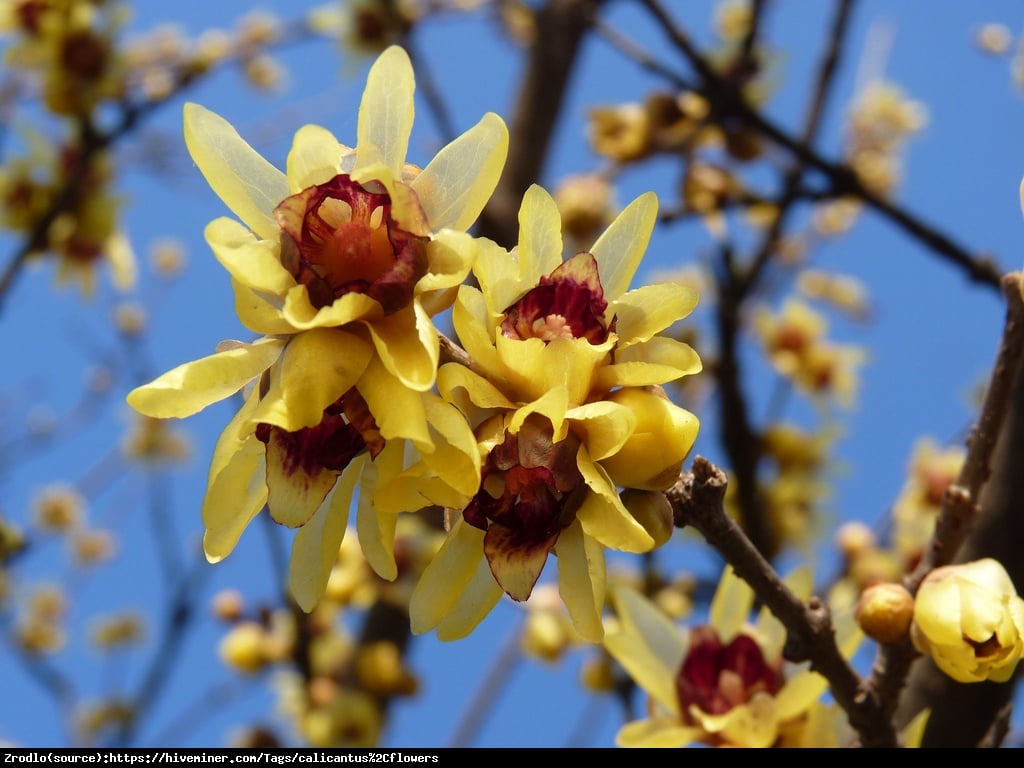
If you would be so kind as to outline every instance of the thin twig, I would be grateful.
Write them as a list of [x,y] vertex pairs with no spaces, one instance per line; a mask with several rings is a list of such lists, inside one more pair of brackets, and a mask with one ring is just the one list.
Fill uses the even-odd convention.
[[666,494],[673,508],[677,527],[692,526],[732,565],[738,575],[749,584],[759,599],[787,629],[787,640],[784,652],[787,659],[793,661],[810,661],[812,669],[828,679],[833,697],[846,713],[865,746],[879,747],[896,746],[896,736],[889,718],[882,710],[876,698],[837,647],[828,607],[815,596],[805,605],[784,583],[723,507],[727,480],[724,472],[698,455],[693,462],[692,471],[684,475]]

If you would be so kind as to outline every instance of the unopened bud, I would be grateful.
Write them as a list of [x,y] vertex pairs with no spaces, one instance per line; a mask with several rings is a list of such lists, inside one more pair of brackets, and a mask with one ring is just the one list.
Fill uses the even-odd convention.
[[904,641],[908,636],[914,612],[914,598],[902,585],[894,583],[879,583],[865,589],[862,593],[856,609],[856,618],[860,627],[868,636],[882,644],[895,644]]

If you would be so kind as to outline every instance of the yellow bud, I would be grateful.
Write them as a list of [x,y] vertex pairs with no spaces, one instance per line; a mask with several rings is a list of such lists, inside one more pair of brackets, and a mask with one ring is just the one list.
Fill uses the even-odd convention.
[[231,589],[225,589],[217,593],[212,600],[211,609],[215,617],[226,622],[234,622],[239,620],[244,612],[245,604],[244,598],[239,591]]
[[234,626],[222,640],[219,647],[219,653],[221,658],[227,665],[244,674],[255,674],[261,671],[268,663],[264,652],[264,640],[266,633],[263,627],[254,622],[243,622]]
[[847,557],[852,560],[862,553],[872,550],[876,545],[876,539],[872,530],[864,523],[856,521],[846,523],[839,528],[835,536],[836,547]]
[[630,408],[636,416],[636,427],[619,452],[599,462],[616,483],[625,488],[659,491],[669,489],[678,477],[682,463],[692,447],[698,433],[699,423],[694,415],[671,402],[657,389],[643,389],[627,387],[611,393],[607,399]]
[[880,583],[869,587],[863,591],[857,604],[856,617],[858,624],[865,634],[882,644],[896,644],[906,639],[909,632],[914,610],[914,598],[902,585],[894,583]]
[[943,672],[959,682],[979,682],[985,680],[1004,682],[1011,678],[1024,651],[1024,601],[1017,594],[1008,574],[998,561],[987,558],[964,564],[947,566],[933,570],[921,584],[916,598],[911,636],[916,649],[931,657]]

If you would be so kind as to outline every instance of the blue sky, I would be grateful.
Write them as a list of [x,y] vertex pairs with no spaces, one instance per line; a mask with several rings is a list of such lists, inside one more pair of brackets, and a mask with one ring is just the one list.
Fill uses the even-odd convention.
[[[187,159],[180,140],[180,99],[162,109],[148,125],[175,147],[177,162],[171,175],[155,175],[138,165],[123,174],[124,223],[141,255],[153,239],[172,235],[188,245],[190,267],[180,281],[160,289],[144,270],[140,299],[152,307],[137,374],[124,367],[125,355],[109,322],[114,296],[106,285],[90,303],[70,291],[54,292],[52,268],[26,269],[3,304],[0,341],[10,353],[0,372],[0,407],[8,439],[22,433],[21,418],[35,405],[66,415],[79,396],[84,373],[101,359],[120,360],[114,391],[85,426],[35,454],[0,453],[0,507],[6,516],[23,522],[35,490],[54,481],[79,482],[92,474],[128,423],[122,395],[141,379],[211,352],[222,338],[251,338],[234,316],[229,281],[202,241],[203,226],[226,211]],[[1008,0],[984,4],[871,1],[857,5],[853,32],[818,146],[825,156],[837,157],[845,108],[864,72],[884,75],[928,107],[929,125],[909,144],[898,201],[969,247],[991,252],[1006,269],[1019,267],[1022,224],[1018,188],[1024,169],[1024,94],[1013,84],[1007,58],[986,57],[973,44],[973,33],[982,21],[1004,22],[1016,36],[1024,27],[1019,4]],[[852,233],[816,251],[815,264],[861,278],[869,287],[877,318],[866,327],[836,324],[836,336],[870,348],[856,412],[845,424],[833,501],[834,519],[880,519],[898,494],[913,444],[920,435],[955,441],[971,421],[971,395],[992,362],[1002,323],[1002,308],[995,292],[969,284],[962,274],[875,216],[865,215]],[[336,51],[320,40],[281,53],[292,89],[282,98],[254,94],[234,71],[218,74],[186,95],[225,116],[273,162],[282,165],[293,130],[310,121],[328,126],[342,141],[354,142],[355,116],[366,66],[346,78]],[[442,746],[448,743],[488,668],[519,619],[519,610],[504,602],[469,640],[445,646],[428,637],[416,640],[411,661],[424,672],[422,695],[395,708],[389,746]],[[490,746],[566,744],[582,721],[592,724],[587,745],[609,746],[620,721],[611,701],[591,710],[576,682],[581,653],[553,668],[522,659],[475,743]],[[122,549],[115,563],[76,585],[71,631],[82,633],[90,615],[130,606],[146,612],[166,597],[154,564],[146,479],[137,469],[117,478],[91,499],[91,518],[119,529]],[[419,45],[449,102],[458,131],[465,130],[488,110],[510,117],[516,62],[489,23],[454,19],[425,29]],[[596,40],[585,49],[543,183],[597,165],[583,138],[583,118],[589,105],[639,99],[658,84]],[[786,127],[799,125],[830,4],[792,2],[775,4],[766,36],[780,50],[778,88],[768,113]],[[216,659],[214,646],[222,631],[201,608],[197,626],[181,650],[180,664],[142,731],[143,745],[229,674]],[[173,528],[183,554],[202,534],[199,511],[211,448],[233,407],[225,402],[184,423],[194,445],[192,459],[159,488],[174,511]],[[0,699],[0,738],[42,747],[63,741],[52,703],[0,647],[5,693]],[[232,585],[257,596],[277,593],[261,527],[253,525],[227,561],[204,570],[205,595]],[[116,671],[78,641],[54,663],[73,672],[86,699],[116,674],[132,689],[154,650],[156,632]],[[183,746],[222,745],[226,732],[272,705],[266,685],[255,684],[188,730]],[[178,21],[189,33],[229,23],[250,5],[234,1],[196,5],[139,4],[132,27],[142,30],[162,20]],[[693,263],[714,244],[697,222],[673,226],[655,237],[639,279],[665,268]],[[663,193],[675,184],[675,173],[644,167],[623,175],[618,196],[623,204],[650,187]],[[628,2],[612,3],[608,22],[644,40],[655,53],[668,48]],[[28,576],[63,579],[62,546],[49,541],[25,563]],[[426,160],[438,140],[434,124],[421,103],[410,159]],[[683,21],[698,34],[710,37],[709,3],[687,3]],[[710,411],[694,452],[721,459]],[[673,540],[668,555],[705,570],[712,559]],[[772,381],[761,377],[747,381],[758,402],[766,401]],[[283,18],[293,17],[305,3],[265,3]],[[15,240],[0,234],[0,255],[12,251]],[[827,572],[832,557],[826,549],[816,564]]]

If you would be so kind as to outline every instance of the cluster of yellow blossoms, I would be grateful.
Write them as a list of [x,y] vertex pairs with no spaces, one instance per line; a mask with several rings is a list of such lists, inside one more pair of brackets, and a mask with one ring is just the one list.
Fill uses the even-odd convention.
[[[668,507],[651,501],[674,482],[698,432],[698,419],[667,399],[660,386],[700,370],[700,360],[690,346],[661,334],[695,307],[697,294],[672,283],[629,289],[656,220],[654,194],[643,195],[624,209],[590,248],[563,260],[562,226],[556,203],[540,186],[529,189],[521,205],[519,245],[511,251],[467,233],[498,183],[509,139],[502,119],[489,113],[421,169],[405,161],[414,114],[414,74],[406,52],[391,46],[372,66],[359,110],[356,147],[345,146],[325,129],[311,124],[297,131],[284,174],[262,158],[221,117],[193,103],[185,106],[185,139],[191,155],[211,186],[241,220],[220,217],[209,224],[205,236],[219,262],[230,272],[239,319],[260,337],[251,342],[224,342],[216,354],[178,367],[128,395],[129,404],[151,418],[185,417],[241,391],[245,402],[220,436],[212,461],[203,509],[205,554],[214,563],[230,553],[251,520],[265,507],[273,520],[295,530],[290,569],[290,589],[301,608],[312,610],[324,594],[356,497],[355,526],[364,556],[385,580],[397,577],[394,541],[398,515],[436,506],[447,510],[448,536],[411,595],[412,630],[451,639],[467,635],[505,593],[519,602],[529,597],[551,552],[558,556],[558,587],[577,631],[588,640],[600,640],[605,592],[604,547],[643,553],[664,542],[672,527]],[[433,318],[450,309],[457,342],[441,337]]]

